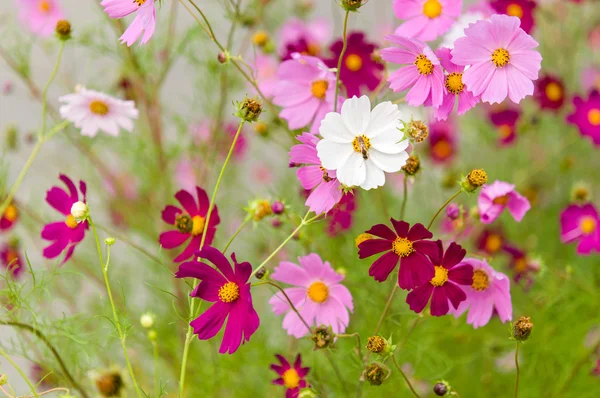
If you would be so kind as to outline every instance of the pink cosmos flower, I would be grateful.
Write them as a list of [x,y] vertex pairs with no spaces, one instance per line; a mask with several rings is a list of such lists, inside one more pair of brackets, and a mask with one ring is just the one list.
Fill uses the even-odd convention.
[[505,274],[495,271],[486,261],[472,258],[467,258],[461,263],[473,266],[473,274],[471,286],[464,287],[467,299],[461,303],[456,310],[450,309],[450,313],[453,313],[455,317],[458,317],[468,310],[467,322],[477,328],[486,325],[490,320],[495,309],[502,323],[512,319],[512,306],[510,290],[510,280]]
[[152,36],[155,30],[156,20],[156,12],[154,0],[102,0],[101,5],[110,18],[114,18],[119,19],[136,12],[138,12],[134,20],[120,38],[121,43],[126,43],[129,47],[138,40],[142,36],[140,44],[144,44],[148,42]]
[[258,86],[262,93],[268,98],[272,98],[275,94],[278,81],[277,74],[279,63],[274,57],[266,55],[257,54],[255,60],[254,66],[255,76]]
[[461,262],[466,254],[466,250],[456,243],[452,242],[444,253],[442,240],[436,241],[438,250],[428,255],[435,266],[435,275],[431,280],[424,283],[410,292],[407,296],[406,301],[409,305],[410,309],[418,313],[422,311],[431,299],[431,306],[430,311],[432,316],[442,316],[447,314],[449,310],[449,301],[456,310],[460,303],[466,300],[466,294],[459,285],[472,285],[473,271],[472,266]]
[[[319,325],[331,326],[334,333],[343,333],[349,322],[349,311],[353,312],[353,302],[352,297],[348,289],[340,283],[345,277],[335,272],[328,262],[323,262],[317,254],[313,253],[298,258],[300,265],[285,261],[278,265],[271,276],[273,280],[296,286],[284,290],[308,326]],[[291,335],[297,338],[301,338],[310,332],[295,312],[291,308],[281,291],[271,298],[269,302],[272,306],[274,313],[278,315],[286,314],[283,321],[283,328]]]
[[238,263],[234,254],[230,255],[234,265],[233,268],[227,258],[217,249],[210,247],[205,247],[195,256],[208,260],[214,267],[202,262],[192,261],[182,263],[175,275],[176,278],[192,277],[200,280],[200,282],[190,295],[214,304],[195,320],[191,321],[190,325],[200,340],[207,340],[215,336],[228,318],[219,352],[232,354],[236,352],[242,342],[248,342],[259,326],[260,320],[253,306],[249,280],[253,267],[247,262]]
[[86,230],[89,228],[87,220],[78,222],[71,213],[71,209],[73,204],[80,201],[86,204],[86,197],[87,187],[85,182],[79,181],[79,189],[81,193],[81,200],[75,185],[70,178],[60,173],[59,177],[62,182],[67,186],[68,192],[58,187],[53,187],[46,193],[46,202],[55,209],[65,216],[65,220],[46,224],[41,232],[41,237],[45,239],[53,242],[43,250],[43,256],[50,259],[58,257],[64,250],[68,248],[67,252],[61,264],[64,264],[72,255],[76,245],[83,240]]
[[460,16],[462,7],[462,0],[394,0],[393,6],[395,14],[398,18],[406,21],[396,29],[395,34],[401,36],[411,37],[423,41],[430,41],[434,40],[448,31],[451,27],[456,19]]
[[293,367],[291,366],[287,359],[280,355],[276,355],[276,357],[279,361],[281,365],[271,364],[270,368],[278,374],[279,378],[272,381],[273,384],[285,386],[286,390],[285,398],[298,398],[300,390],[306,388],[308,384],[305,378],[311,368],[306,367],[302,367],[301,355],[299,353],[296,357]]
[[279,41],[278,52],[284,61],[292,58],[292,54],[298,53],[317,57],[321,55],[323,45],[330,40],[332,32],[332,25],[325,19],[316,19],[310,22],[305,22],[296,18],[290,18],[283,26],[278,35]]
[[[278,116],[287,121],[289,128],[293,130],[305,127],[312,123],[310,132],[314,134],[318,133],[320,123],[328,112],[333,111],[335,92],[335,76],[320,59],[310,56],[296,55],[292,58],[281,63],[278,70],[279,81],[276,87],[273,103],[284,108]],[[340,97],[339,104],[344,101]]]
[[587,255],[593,251],[600,252],[600,230],[599,226],[600,220],[596,208],[591,204],[587,204],[580,206],[573,204],[567,207],[561,214],[560,218],[561,228],[561,242],[568,243],[578,240],[577,253],[583,255]]
[[485,224],[489,224],[496,220],[506,207],[509,212],[516,221],[520,222],[531,207],[529,200],[514,190],[516,185],[501,181],[497,181],[483,186],[478,197],[478,206],[480,217],[480,221]]
[[[15,279],[19,277],[25,269],[26,265],[24,261],[20,251],[18,242],[9,241],[0,247],[0,265],[4,268],[10,272]],[[0,274],[4,275],[5,271],[1,271]]]
[[526,33],[530,33],[535,25],[534,15],[533,14],[536,7],[536,2],[533,0],[490,0],[490,6],[499,14],[503,14],[519,18],[521,22],[521,27]]
[[504,15],[492,15],[490,20],[480,21],[470,25],[464,32],[466,36],[457,40],[454,48],[451,52],[453,62],[458,65],[471,66],[463,73],[463,82],[475,96],[480,96],[483,101],[491,103],[500,103],[508,96],[512,102],[519,103],[525,96],[533,94],[534,88],[532,81],[537,79],[541,64],[541,53],[531,50],[539,45],[536,41],[519,27],[520,19]]
[[204,244],[209,245],[211,244],[216,231],[216,227],[220,222],[219,212],[217,206],[215,205],[210,217],[209,226],[206,225],[206,217],[210,203],[206,193],[201,187],[196,187],[198,203],[190,192],[183,190],[178,191],[175,196],[183,209],[171,205],[167,205],[162,212],[162,218],[168,224],[175,227],[177,229],[161,233],[159,241],[164,248],[171,249],[179,246],[191,239],[182,253],[181,253],[173,260],[176,262],[184,261],[193,255],[195,251],[199,249],[204,232],[207,234]]
[[575,96],[573,100],[573,104],[575,108],[574,112],[568,115],[566,119],[568,123],[578,126],[581,135],[589,137],[591,139],[595,146],[600,146],[600,92],[593,90],[589,95],[587,100],[585,100],[581,97]]
[[464,71],[464,66],[458,66],[452,62],[451,50],[448,48],[439,48],[435,53],[440,60],[442,66],[448,74],[445,75],[445,87],[447,91],[444,95],[443,104],[435,110],[435,117],[439,120],[445,120],[454,109],[455,99],[458,104],[457,114],[461,115],[465,113],[476,105],[480,98],[474,96],[468,89],[462,80]]
[[317,154],[316,144],[320,141],[315,135],[308,133],[304,133],[296,137],[301,143],[292,147],[289,153],[291,163],[295,165],[303,165],[297,171],[297,176],[304,189],[312,191],[304,204],[309,207],[309,209],[317,214],[327,213],[341,200],[343,193],[341,187],[341,183],[337,180],[335,171],[330,171],[323,168]]
[[508,145],[514,143],[517,138],[517,124],[521,115],[520,107],[515,109],[510,109],[492,110],[489,114],[490,120],[495,126],[499,136],[499,144],[502,146]]
[[392,91],[397,92],[410,89],[406,96],[406,100],[409,105],[416,107],[426,102],[435,107],[441,106],[446,92],[444,85],[444,74],[438,58],[426,44],[418,40],[396,35],[388,35],[387,40],[400,46],[386,48],[381,51],[382,58],[388,62],[407,65],[391,73],[388,78]]
[[178,162],[175,167],[174,176],[176,182],[178,186],[187,191],[193,191],[198,183],[198,177],[197,172],[199,159],[197,158],[193,161],[186,157],[182,157]]
[[[0,231],[6,231],[12,228],[15,224],[19,217],[19,212],[14,202],[11,202],[4,211],[0,218]],[[0,204],[4,200],[0,197]]]
[[58,0],[17,0],[17,4],[19,8],[19,18],[22,24],[26,26],[31,32],[40,37],[47,37],[53,34],[55,30],[57,22],[62,19],[64,19],[64,14]]

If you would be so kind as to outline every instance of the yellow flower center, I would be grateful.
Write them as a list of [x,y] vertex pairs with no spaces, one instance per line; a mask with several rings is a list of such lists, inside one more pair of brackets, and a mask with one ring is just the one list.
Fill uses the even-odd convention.
[[345,62],[346,67],[351,71],[355,72],[360,70],[362,68],[363,62],[362,58],[358,55],[354,54],[351,54],[346,57]]
[[438,287],[444,285],[448,280],[448,270],[442,266],[435,266],[435,276],[430,281],[431,284]]
[[392,245],[392,251],[396,254],[401,257],[406,257],[413,253],[416,250],[414,250],[412,242],[406,238],[397,237]]
[[600,109],[596,108],[594,108],[588,111],[588,120],[591,125],[596,126],[600,125]]
[[449,92],[453,93],[454,94],[458,94],[462,92],[464,88],[464,84],[462,82],[462,73],[451,73],[446,76],[445,82],[445,86]]
[[14,205],[10,204],[6,209],[3,216],[9,221],[12,222],[18,217],[18,211],[16,207]]
[[369,240],[374,239],[374,236],[370,234],[366,233],[361,233],[363,234],[358,235],[355,240],[355,244],[357,248],[363,242]]
[[11,264],[18,259],[18,254],[15,250],[9,249],[6,255],[6,263],[10,265],[11,265],[11,269],[15,264]]
[[517,273],[523,273],[527,271],[528,265],[527,267],[527,262],[525,257],[519,257],[515,262],[514,268]]
[[487,239],[485,244],[485,248],[488,252],[493,253],[497,252],[501,247],[502,245],[502,240],[500,236],[496,234],[490,234]]
[[512,129],[510,125],[504,124],[500,126],[499,125],[498,129],[500,136],[500,137],[504,139],[508,137],[512,134]]
[[472,282],[473,280],[472,286],[475,290],[480,291],[484,291],[488,288],[489,284],[489,280],[488,276],[484,271],[480,270],[475,270],[473,274]]
[[369,138],[364,135],[356,136],[352,143],[354,151],[357,152],[361,153],[364,159],[368,159],[368,150],[369,150],[371,146]]
[[317,55],[320,53],[320,48],[318,44],[314,43],[308,43],[307,48],[308,49],[304,52],[302,52],[306,55],[316,56]]
[[418,71],[421,75],[428,75],[432,73],[434,67],[432,63],[425,55],[421,54],[416,57],[416,59],[414,63],[417,67]]
[[261,200],[256,203],[253,208],[254,212],[253,218],[255,221],[259,221],[266,217],[267,216],[273,214],[271,205],[268,200]]
[[492,54],[491,58],[496,67],[503,67],[508,64],[510,59],[510,55],[507,50],[502,48],[497,48]]
[[240,295],[239,292],[239,287],[236,283],[232,282],[228,282],[220,287],[218,292],[218,296],[221,301],[225,303],[230,303],[238,299]]
[[312,83],[311,92],[312,90],[312,95],[316,98],[321,100],[325,99],[327,90],[329,85],[327,81],[323,80],[319,80]]
[[441,15],[442,11],[442,6],[439,0],[428,0],[424,3],[423,8],[423,14],[429,18],[433,19]]
[[47,0],[41,0],[39,3],[38,7],[39,11],[44,13],[48,13],[50,12],[52,7],[49,1]]
[[145,0],[134,0],[132,1],[138,4],[138,6],[144,5],[143,4],[147,1]]
[[521,6],[513,3],[514,4],[510,4],[507,8],[507,15],[512,16],[519,17],[517,18],[522,18],[523,14],[523,10]]
[[263,31],[258,31],[253,35],[252,40],[254,44],[261,47],[267,44],[267,43],[269,39],[267,32]]
[[545,90],[545,94],[547,98],[551,101],[555,102],[560,100],[561,99],[563,94],[561,86],[557,83],[555,82],[551,82],[546,85]]
[[73,229],[77,227],[78,226],[78,222],[77,221],[73,215],[69,214],[66,218],[65,223],[69,228]]
[[105,115],[109,112],[109,108],[107,104],[104,102],[97,100],[95,100],[90,103],[89,107],[92,113],[100,115]]
[[433,146],[432,150],[435,156],[441,159],[444,159],[450,156],[452,152],[452,147],[448,141],[446,140],[441,140],[437,142]]
[[588,235],[592,233],[596,230],[597,224],[596,220],[593,217],[589,216],[585,216],[581,220],[580,219],[579,226],[581,230],[584,234]]
[[197,215],[192,218],[192,226],[191,233],[194,237],[203,233],[205,228],[205,218],[201,216]]
[[493,201],[494,204],[502,205],[506,205],[508,201],[509,197],[507,193],[506,195],[500,196],[495,198]]
[[309,287],[307,293],[308,297],[312,300],[317,303],[322,303],[326,301],[328,297],[329,293],[329,288],[322,282],[318,281],[312,283]]
[[283,373],[282,378],[284,382],[284,386],[289,389],[293,389],[298,387],[300,383],[301,379],[299,375],[295,369],[291,368],[290,368]]

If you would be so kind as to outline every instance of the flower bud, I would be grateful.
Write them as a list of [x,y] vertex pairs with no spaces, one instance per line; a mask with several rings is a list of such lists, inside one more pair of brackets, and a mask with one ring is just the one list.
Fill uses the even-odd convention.
[[257,99],[249,98],[245,98],[243,102],[239,103],[238,101],[238,111],[235,115],[246,121],[251,123],[257,121],[262,111],[262,105]]
[[312,334],[311,338],[315,345],[315,349],[321,349],[333,346],[334,342],[334,335],[331,326],[322,325],[315,328]]
[[258,121],[254,126],[254,129],[257,134],[263,137],[266,137],[268,134],[269,130],[269,126],[267,123]]
[[158,335],[157,331],[155,330],[150,330],[147,335],[148,339],[152,341],[155,341],[157,339]]
[[429,133],[427,125],[423,122],[419,120],[411,120],[411,123],[404,123],[404,127],[402,130],[405,134],[409,138],[416,143],[420,143],[427,138]]
[[385,349],[387,344],[385,339],[379,336],[370,336],[367,341],[367,345],[366,347],[370,352],[375,353],[382,353]]
[[84,202],[78,201],[73,204],[71,208],[71,214],[77,221],[81,221],[85,219],[87,217],[88,213],[88,207]]
[[530,321],[530,317],[521,316],[513,325],[513,338],[518,341],[526,341],[529,337],[531,333],[534,324]]
[[8,377],[7,375],[2,373],[1,375],[0,373],[0,386],[5,385],[8,381]]
[[272,215],[273,213],[272,207],[269,201],[264,199],[256,199],[249,203],[247,210],[252,219],[257,222],[262,220],[266,217]]
[[71,24],[66,20],[59,20],[56,24],[55,31],[59,40],[65,41],[70,39],[71,37],[71,31],[72,33]]
[[140,317],[140,322],[141,326],[147,329],[153,327],[155,319],[154,315],[150,313],[145,313]]
[[439,382],[435,384],[433,388],[434,393],[438,396],[444,396],[447,394],[448,390],[448,386],[443,382]]
[[349,11],[357,11],[360,7],[366,3],[366,0],[341,0],[341,5],[344,10]]
[[461,185],[462,189],[468,192],[473,192],[483,185],[487,183],[488,179],[486,172],[482,169],[474,169],[462,180]]
[[109,397],[119,396],[120,393],[124,385],[123,379],[120,373],[116,371],[112,371],[100,375],[95,379],[95,383],[98,391],[102,396]]
[[273,213],[278,215],[283,214],[285,210],[285,206],[282,202],[278,201],[275,201],[271,206],[272,211]]
[[217,56],[217,59],[220,64],[225,64],[228,60],[229,59],[227,55],[223,52],[219,52]]
[[401,168],[405,173],[406,175],[410,176],[414,176],[420,169],[420,161],[418,157],[419,156],[415,156],[411,155],[407,160],[405,165]]
[[260,47],[264,47],[270,40],[268,33],[265,31],[257,31],[252,37],[252,41],[256,46]]
[[282,221],[278,218],[273,218],[271,222],[271,224],[274,228],[278,228],[282,225]]
[[372,385],[380,386],[386,379],[389,375],[389,370],[381,364],[374,362],[368,365],[367,365],[363,373],[363,377]]
[[446,214],[449,219],[454,220],[458,219],[459,218],[461,214],[461,210],[460,206],[455,203],[452,203],[447,206],[446,210]]
[[116,239],[112,237],[109,237],[105,238],[105,244],[109,246],[112,246],[116,241]]
[[571,200],[574,202],[583,204],[589,202],[591,199],[591,190],[589,185],[585,183],[580,182],[573,186],[571,193]]
[[263,266],[256,272],[255,277],[258,279],[262,279],[266,276],[268,272],[267,269]]

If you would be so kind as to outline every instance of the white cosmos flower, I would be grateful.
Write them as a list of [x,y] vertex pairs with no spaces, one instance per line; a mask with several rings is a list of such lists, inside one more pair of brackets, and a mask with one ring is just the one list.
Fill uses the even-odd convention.
[[367,190],[383,186],[385,182],[385,172],[392,173],[400,170],[408,158],[406,150],[409,144],[400,130],[401,123],[400,118],[401,114],[397,106],[388,101],[379,104],[371,111],[370,99],[366,95],[359,98],[355,96],[342,104],[341,113],[331,112],[327,114],[321,123],[319,132],[323,138],[317,145],[318,156],[324,168],[330,170],[336,170],[338,181],[347,186],[359,186]]
[[76,93],[63,96],[58,100],[65,104],[60,107],[60,113],[63,118],[74,123],[74,125],[82,130],[82,135],[94,137],[97,134],[98,130],[102,130],[108,134],[114,136],[118,136],[120,128],[130,131],[134,128],[132,119],[137,119],[138,112],[133,101],[126,101],[115,98],[103,93],[83,88],[79,88]]

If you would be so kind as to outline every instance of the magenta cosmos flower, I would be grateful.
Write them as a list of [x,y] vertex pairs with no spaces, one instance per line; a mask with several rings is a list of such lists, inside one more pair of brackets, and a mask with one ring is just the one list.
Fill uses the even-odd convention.
[[203,233],[207,234],[204,244],[209,246],[212,242],[216,231],[216,226],[220,223],[220,219],[217,206],[214,206],[208,226],[206,224],[206,217],[209,207],[209,200],[205,191],[201,187],[196,187],[198,203],[190,192],[183,190],[178,191],[175,196],[183,209],[168,204],[162,212],[162,218],[168,224],[175,227],[176,230],[164,232],[160,235],[159,240],[160,244],[167,249],[171,249],[179,246],[191,239],[182,253],[181,253],[173,260],[176,262],[184,261],[193,255],[196,250],[200,249]]
[[526,33],[530,33],[535,24],[533,13],[536,7],[536,2],[533,0],[490,0],[490,6],[498,13],[519,18],[521,22],[521,27]]
[[501,250],[506,246],[506,240],[503,233],[500,229],[484,229],[481,233],[476,239],[476,245],[478,250],[486,254],[491,255],[497,254]]
[[462,263],[472,266],[473,270],[472,282],[471,286],[464,287],[467,299],[461,303],[456,310],[450,309],[451,313],[458,317],[468,310],[467,322],[477,328],[486,325],[490,320],[495,310],[503,323],[512,319],[512,306],[510,290],[510,280],[505,274],[495,271],[486,261],[472,258],[467,258]]
[[[373,53],[376,48],[376,44],[366,41],[364,33],[360,32],[352,32],[347,37],[347,48],[342,61],[340,73],[340,79],[346,88],[348,97],[356,96],[360,97],[361,93],[374,91],[382,80],[384,65],[373,59]],[[332,54],[331,58],[325,61],[328,66],[333,68],[337,68],[338,60],[342,50],[343,44],[342,40],[338,40],[330,48]],[[366,87],[366,90],[362,89],[362,87]]]
[[396,29],[395,34],[402,36],[411,37],[424,41],[430,41],[434,40],[445,33],[451,28],[455,21],[461,14],[462,4],[462,0],[394,0],[393,6],[395,14],[398,18],[406,21]]
[[400,267],[398,277],[398,283],[399,287],[406,290],[415,288],[429,281],[435,277],[434,266],[426,255],[435,256],[438,249],[437,244],[429,239],[434,235],[420,223],[416,224],[411,227],[408,223],[390,218],[395,231],[383,224],[377,224],[365,233],[374,237],[359,243],[359,258],[363,259],[379,253],[386,252],[372,264],[369,270],[369,275],[379,282],[385,281],[396,266],[400,259]]
[[190,325],[200,340],[207,340],[215,336],[228,318],[219,352],[232,354],[236,352],[242,342],[248,341],[258,328],[260,323],[259,317],[253,306],[249,280],[252,270],[251,265],[247,262],[238,263],[234,254],[231,255],[234,267],[220,251],[211,247],[204,247],[201,251],[196,253],[197,257],[205,259],[212,263],[214,267],[198,261],[191,261],[182,263],[175,275],[178,278],[192,277],[200,280],[199,284],[189,296],[215,303],[201,315],[190,323]]
[[332,28],[330,23],[325,19],[316,19],[310,22],[305,22],[297,18],[292,18],[286,21],[278,35],[279,40],[278,51],[281,57],[284,61],[292,58],[292,54],[297,53],[313,56],[320,56],[321,54],[323,45],[330,40]]
[[451,162],[458,150],[458,135],[456,131],[455,121],[451,120],[446,120],[432,121],[429,125],[429,137],[427,141],[428,145],[429,145],[428,152],[432,160],[436,163],[442,164]]
[[532,80],[537,80],[542,58],[539,52],[531,50],[539,45],[535,40],[519,27],[520,19],[504,15],[492,15],[489,20],[479,20],[464,30],[466,36],[457,40],[454,48],[451,52],[453,62],[458,65],[470,66],[463,74],[463,82],[475,96],[480,96],[483,101],[491,103],[500,103],[508,96],[512,102],[519,103],[525,96],[533,94],[534,88]]
[[272,380],[273,384],[281,385],[287,388],[285,398],[298,398],[300,390],[307,387],[308,385],[305,378],[311,368],[306,367],[302,367],[302,361],[299,353],[296,357],[293,367],[287,360],[287,359],[280,355],[275,355],[281,365],[273,364],[269,367],[279,375],[279,378]]
[[536,82],[536,88],[534,96],[541,109],[547,109],[557,111],[563,106],[565,99],[565,88],[561,79],[557,77],[549,75],[545,75]]
[[463,85],[462,79],[465,67],[456,65],[452,61],[451,50],[448,48],[439,48],[435,53],[439,59],[442,66],[447,72],[445,76],[444,84],[447,91],[444,95],[442,105],[435,110],[435,117],[439,120],[444,120],[448,118],[449,114],[453,111],[455,102],[458,103],[457,111],[458,115],[462,115],[475,106],[480,99],[475,97],[468,89],[464,83]]
[[[312,123],[310,132],[314,134],[318,133],[320,123],[327,113],[333,111],[333,106],[335,94],[335,76],[320,59],[310,56],[296,54],[292,59],[282,62],[278,69],[278,76],[280,80],[276,87],[273,103],[283,108],[279,115],[283,119],[287,121],[289,128],[293,130],[305,127]],[[344,101],[340,99],[339,103]]]
[[388,47],[381,51],[382,57],[385,61],[405,65],[389,75],[388,80],[391,89],[395,92],[410,89],[406,96],[406,100],[409,105],[417,107],[426,102],[434,107],[438,107],[442,105],[444,95],[446,91],[444,85],[444,74],[438,58],[426,44],[418,40],[396,35],[389,35],[385,39],[401,47]]
[[356,196],[350,192],[343,195],[339,202],[333,208],[331,212],[327,217],[327,232],[329,236],[335,236],[351,228],[353,220],[353,215],[357,208],[356,203]]
[[586,100],[578,96],[574,96],[573,103],[575,107],[575,111],[569,115],[568,115],[566,119],[568,123],[576,125],[583,136],[588,136],[593,142],[595,146],[600,146],[600,93],[594,90],[589,95],[588,99]]
[[[0,231],[6,231],[13,227],[19,217],[19,213],[17,208],[13,202],[11,202],[4,211],[0,218]],[[0,198],[0,204],[2,201]]]
[[485,224],[489,224],[496,220],[506,207],[516,222],[520,222],[531,207],[529,200],[514,190],[516,185],[501,181],[496,181],[492,183],[484,185],[481,190],[478,199],[478,208],[480,216],[480,221]]
[[578,241],[577,254],[587,255],[593,250],[600,253],[600,230],[599,226],[600,220],[596,208],[591,204],[587,204],[580,206],[572,204],[568,206],[561,214],[560,218],[561,228],[561,241],[564,243],[569,243],[574,241]]
[[22,273],[25,269],[26,264],[23,260],[23,258],[20,252],[18,243],[10,241],[6,243],[0,247],[0,262],[3,268],[7,270],[12,274],[14,278],[18,278]]
[[315,135],[308,133],[304,133],[296,137],[301,143],[292,147],[289,153],[291,163],[295,165],[304,165],[299,168],[296,173],[298,178],[304,189],[308,190],[312,190],[305,203],[308,208],[317,214],[327,213],[341,200],[343,193],[341,188],[341,184],[336,177],[336,172],[324,169],[321,165],[320,159],[318,158],[316,146],[319,140]]
[[[331,326],[334,333],[343,333],[349,322],[349,311],[353,312],[353,302],[352,297],[348,289],[340,283],[345,277],[335,272],[328,262],[323,262],[317,254],[313,253],[303,257],[297,257],[300,265],[284,261],[277,266],[271,276],[273,280],[296,286],[284,290],[308,326],[321,325]],[[282,293],[279,292],[270,299],[274,314],[281,315],[287,312],[283,320],[283,328],[292,336],[300,338],[311,332],[292,309]]]
[[102,0],[101,5],[110,18],[122,18],[133,13],[137,13],[133,21],[120,38],[121,42],[130,46],[138,40],[142,36],[140,44],[144,44],[148,42],[154,33],[156,22],[156,12],[154,0]]
[[55,30],[57,22],[62,19],[64,19],[64,15],[59,3],[58,0],[17,0],[17,4],[19,8],[19,18],[22,24],[26,26],[34,34],[41,37],[47,37],[53,34]]
[[447,314],[449,310],[449,301],[456,310],[460,303],[466,300],[466,295],[459,285],[472,285],[473,269],[471,265],[461,263],[466,254],[466,250],[456,243],[452,242],[444,253],[442,241],[436,241],[437,251],[431,253],[429,257],[435,266],[435,275],[431,280],[424,283],[409,293],[406,300],[412,310],[419,313],[423,310],[431,298],[430,314],[434,316],[442,316]]
[[522,112],[518,109],[508,109],[494,110],[489,113],[490,120],[496,128],[499,137],[498,138],[499,144],[503,146],[513,143],[517,137],[517,124]]
[[65,175],[60,174],[58,178],[67,186],[68,192],[58,187],[53,187],[46,193],[46,202],[59,212],[65,216],[65,220],[46,224],[41,232],[41,237],[45,240],[54,241],[43,250],[43,256],[50,259],[58,257],[64,250],[68,248],[67,252],[61,264],[64,264],[72,255],[76,245],[84,239],[85,231],[89,228],[87,220],[78,222],[71,213],[71,209],[73,204],[80,201],[86,204],[86,197],[87,187],[85,182],[79,181],[79,190],[81,193],[81,200],[78,191],[75,185],[71,179]]

